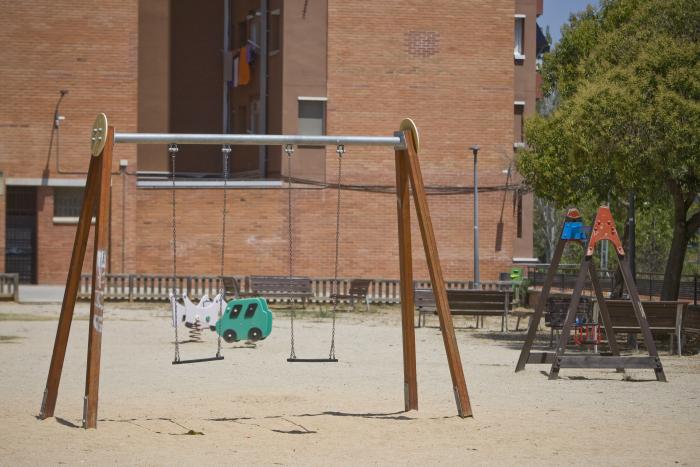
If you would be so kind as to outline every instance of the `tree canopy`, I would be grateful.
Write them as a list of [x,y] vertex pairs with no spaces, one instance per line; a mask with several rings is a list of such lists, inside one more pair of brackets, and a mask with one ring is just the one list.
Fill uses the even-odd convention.
[[548,116],[537,116],[527,120],[525,131],[528,146],[518,156],[518,170],[537,195],[565,207],[586,200],[604,201],[625,199],[631,190],[645,203],[672,207],[674,214],[674,244],[670,255],[682,263],[689,238],[700,228],[700,214],[695,206],[700,187],[700,33],[700,0],[603,0],[599,6],[572,16],[568,25],[563,27],[561,41],[551,53],[545,55],[541,69],[545,94],[556,100],[555,108]]

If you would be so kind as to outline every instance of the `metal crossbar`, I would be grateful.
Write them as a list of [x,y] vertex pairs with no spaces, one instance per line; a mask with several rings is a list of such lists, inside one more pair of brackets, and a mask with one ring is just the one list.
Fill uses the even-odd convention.
[[369,146],[388,146],[398,150],[407,148],[401,132],[397,132],[391,137],[369,136],[281,135],[253,134],[179,134],[157,133],[115,133],[115,143],[146,144],[165,144],[224,145],[254,145],[258,146],[271,145],[284,145],[288,144],[295,145],[332,146],[344,145]]

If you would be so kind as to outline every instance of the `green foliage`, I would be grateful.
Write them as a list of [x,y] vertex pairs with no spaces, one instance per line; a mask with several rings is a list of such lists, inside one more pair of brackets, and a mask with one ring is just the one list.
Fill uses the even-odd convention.
[[[639,270],[660,270],[665,262],[665,276],[662,299],[676,299],[688,244],[700,228],[699,196],[700,192],[700,0],[602,0],[599,8],[591,8],[572,16],[569,24],[562,29],[562,39],[552,53],[545,55],[541,68],[548,111],[525,121],[525,133],[528,147],[518,153],[517,169],[538,196],[559,206],[577,205],[584,210],[609,200],[619,225],[626,216],[625,202],[630,191],[636,193],[639,208],[637,226],[637,262]],[[690,243],[691,253],[697,253],[695,243]],[[573,260],[572,254],[567,253],[564,260]]]
[[547,95],[556,95],[559,106],[548,116],[535,117],[526,121],[526,136],[529,146],[518,155],[518,169],[538,195],[563,206],[590,199],[601,202],[607,199],[623,199],[631,189],[645,202],[665,202],[669,180],[677,183],[684,191],[697,192],[700,188],[700,0],[612,0],[603,2],[598,10],[591,8],[571,18],[571,23],[563,28],[562,40],[552,53],[545,55],[542,71]]
[[648,272],[656,272],[663,271],[665,263],[670,251],[673,230],[672,225],[673,214],[662,206],[649,204],[638,208],[636,218],[636,263],[637,271]]

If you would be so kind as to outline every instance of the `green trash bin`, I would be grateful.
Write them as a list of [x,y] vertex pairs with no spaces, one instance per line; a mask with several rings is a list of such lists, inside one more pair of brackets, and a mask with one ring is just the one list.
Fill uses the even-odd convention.
[[510,280],[515,283],[521,283],[523,279],[523,269],[521,268],[512,268],[510,272]]

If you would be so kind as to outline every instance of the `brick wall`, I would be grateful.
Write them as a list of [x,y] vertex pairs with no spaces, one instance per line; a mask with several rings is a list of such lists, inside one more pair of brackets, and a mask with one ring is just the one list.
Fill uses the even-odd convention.
[[[65,283],[75,236],[76,224],[55,224],[53,220],[54,200],[52,187],[38,187],[37,192],[37,282],[42,283]],[[92,240],[88,245],[83,271],[87,273],[91,272],[92,246]]]
[[[421,138],[421,163],[426,185],[472,186],[472,167],[471,144],[480,144],[479,173],[481,186],[505,184],[503,172],[512,156],[513,132],[513,24],[514,4],[513,0],[461,2],[444,0],[431,2],[415,1],[372,2],[360,8],[343,1],[329,1],[328,133],[391,134],[404,116],[411,116],[419,127]],[[441,257],[447,278],[472,278],[472,197],[465,195],[431,196],[430,203]],[[503,249],[495,252],[496,229],[504,193],[480,195],[480,266],[482,279],[492,279],[510,267],[514,230],[514,217],[511,209],[505,209]],[[344,171],[348,182],[392,185],[394,181],[393,156],[384,149],[350,148]],[[395,207],[392,197],[371,203],[357,201],[358,223],[352,223],[353,234],[359,241],[376,233],[378,240],[389,238],[396,244]],[[385,247],[374,251],[375,262],[382,275],[396,276],[396,251]],[[415,274],[424,274],[424,256],[419,243],[419,230],[413,225]],[[335,178],[335,155],[331,148],[328,152],[327,174],[329,181]],[[378,207],[365,213],[368,203]],[[384,224],[378,232],[375,226]]]
[[[288,274],[287,192],[276,189],[229,190],[225,260],[225,273],[239,275],[256,274],[271,275]],[[341,217],[340,276],[394,278],[398,277],[398,249],[396,203],[393,195],[350,191],[343,191]],[[177,267],[179,273],[219,274],[220,262],[222,190],[183,190],[177,190]],[[335,251],[335,213],[336,191],[312,188],[293,190],[293,274],[332,277]],[[472,196],[463,195],[431,196],[429,202],[445,276],[454,280],[472,278]],[[171,194],[169,190],[139,190],[139,206],[159,206],[158,209],[139,209],[137,221],[139,233],[135,245],[138,252],[135,272],[172,274],[172,236],[170,210]],[[485,208],[480,216],[481,246],[481,274],[483,279],[493,279],[510,266],[510,258],[502,252],[495,252],[496,232],[501,210]],[[427,278],[428,274],[416,217],[412,214],[414,266],[416,278]],[[483,206],[501,206],[503,193],[484,193],[479,196]],[[513,232],[507,221],[503,245],[512,242]],[[505,219],[511,215],[511,202],[506,202]]]
[[[443,0],[429,2],[407,1],[369,2],[361,8],[339,0],[328,1],[327,133],[391,135],[405,116],[413,117],[421,131],[420,157],[426,184],[436,186],[471,186],[472,159],[469,145],[480,144],[479,170],[481,186],[502,185],[513,150],[513,0],[460,2]],[[4,106],[0,108],[0,164],[7,177],[81,178],[89,160],[87,134],[96,113],[104,110],[119,132],[137,130],[137,1],[101,3],[100,11],[110,11],[110,16],[90,15],[92,1],[38,1],[3,3],[0,19],[0,39],[14,46],[0,50],[0,72],[6,81],[0,92]],[[123,241],[126,272],[169,274],[172,270],[170,190],[135,189],[136,177],[117,175],[119,159],[127,159],[130,171],[136,169],[134,146],[116,146],[112,194],[110,270],[121,273]],[[226,246],[226,272],[234,274],[287,274],[286,190],[282,189],[229,189]],[[357,191],[342,192],[341,276],[398,277],[396,202],[392,194]],[[222,189],[178,189],[178,271],[191,274],[219,274]],[[336,191],[308,187],[294,190],[294,274],[331,277],[333,270]],[[472,195],[430,195],[429,202],[446,278],[450,279],[472,278]],[[510,267],[513,250],[515,218],[511,193],[480,193],[481,279],[492,279]],[[52,187],[39,188],[39,282],[58,283],[64,281],[76,226],[53,225]],[[345,183],[394,186],[394,152],[389,148],[348,147],[343,169]],[[76,174],[58,174],[54,157],[46,163],[51,120],[59,89],[69,89],[60,111],[68,117],[61,130],[61,167]],[[412,216],[416,277],[428,277],[415,215]],[[326,181],[334,183],[337,169],[334,147],[326,151]],[[502,250],[495,248],[499,220],[504,222]],[[123,182],[127,185],[125,210],[122,205]],[[127,220],[122,233],[122,214]]]
[[5,225],[6,219],[6,192],[5,179],[4,175],[0,170],[0,273],[5,272],[5,237],[6,229]]
[[[89,162],[89,132],[96,113],[105,112],[111,123],[121,131],[136,131],[137,81],[137,0],[108,0],[99,4],[85,0],[33,0],[0,3],[0,42],[6,45],[0,49],[0,75],[4,79],[0,91],[0,166],[9,184],[17,178],[43,179],[38,191],[38,277],[39,282],[60,283],[65,280],[76,225],[53,225],[53,189],[49,186],[57,179],[84,179]],[[54,109],[59,96],[59,90],[69,90],[61,104],[60,113],[66,117],[60,128],[60,141],[54,136],[52,150],[49,154]],[[132,146],[119,147],[114,163],[114,172],[118,170],[119,159],[127,159],[132,170],[136,168],[136,148]],[[132,220],[127,230],[127,242],[134,236],[135,224]],[[4,249],[4,214],[0,236],[0,248]],[[135,200],[135,183],[130,182],[130,199]],[[120,219],[113,219],[112,230],[121,229]],[[136,251],[132,248],[128,253],[131,262]],[[122,188],[115,178],[113,190]],[[119,196],[112,204],[120,208]],[[60,169],[56,158],[59,149]],[[129,219],[135,218],[134,212],[128,214]]]

